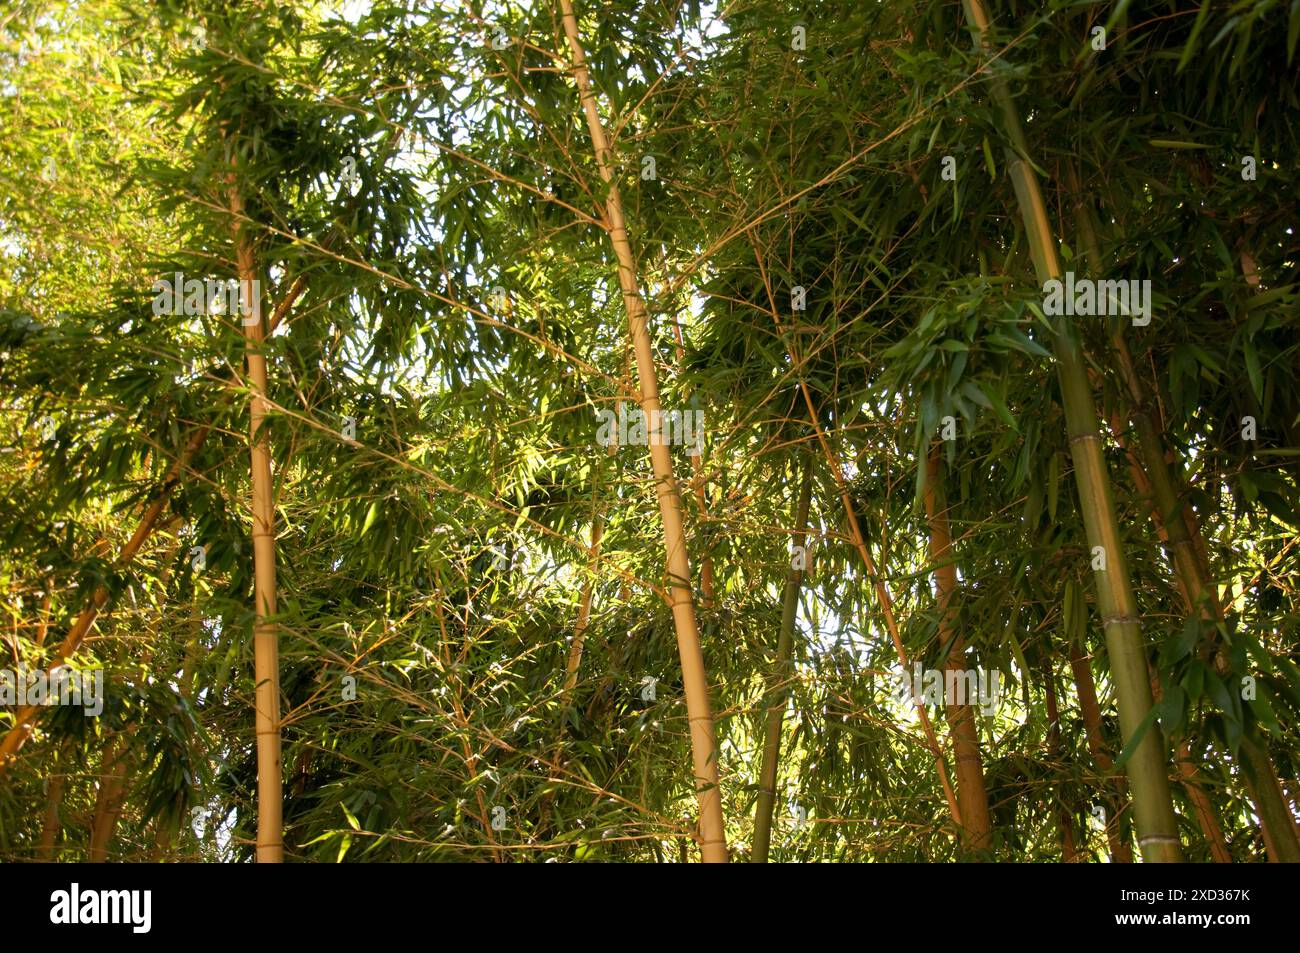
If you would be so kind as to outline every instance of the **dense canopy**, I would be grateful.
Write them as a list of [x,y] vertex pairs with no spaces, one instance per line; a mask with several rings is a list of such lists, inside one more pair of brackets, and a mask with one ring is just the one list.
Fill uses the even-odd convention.
[[1300,861],[1300,309],[1299,4],[1270,0],[1076,0],[451,2],[447,0],[25,0],[0,20],[0,861]]

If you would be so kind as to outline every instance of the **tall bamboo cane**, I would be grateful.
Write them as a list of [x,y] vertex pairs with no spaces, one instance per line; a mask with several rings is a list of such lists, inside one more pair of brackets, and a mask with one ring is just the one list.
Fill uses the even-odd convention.
[[[181,453],[160,484],[153,500],[146,508],[132,536],[119,552],[114,562],[115,569],[120,570],[130,565],[141,548],[159,526],[168,522],[161,520],[168,498],[211,432],[211,425],[204,425],[194,429]],[[59,666],[74,656],[95,623],[110,595],[106,586],[99,586],[92,595],[90,602],[79,615],[50,662],[50,669]],[[0,743],[0,777],[4,774],[30,736],[45,709],[41,706],[29,706],[19,710],[14,725]],[[275,310],[268,324],[268,332],[275,330],[305,289],[305,276],[296,279]],[[212,375],[222,379],[229,378],[229,372],[223,369],[211,370]]]
[[[952,602],[957,588],[956,568],[953,559],[950,522],[942,485],[944,471],[940,446],[935,444],[928,455],[924,501],[930,533],[930,556],[935,579],[940,617],[939,630],[941,644],[949,646],[943,666],[945,673],[965,671],[965,644]],[[958,705],[951,699],[945,709],[950,728],[954,755],[962,839],[971,850],[987,850],[991,840],[991,821],[980,750],[978,728],[971,700]]]
[[1107,748],[1102,725],[1102,719],[1089,658],[1083,655],[1071,636],[1067,640],[1067,652],[1075,683],[1080,713],[1083,721],[1087,746],[1098,771],[1113,787],[1113,791],[1102,796],[1110,809],[1104,825],[1112,863],[1131,863],[1133,859],[1126,821],[1129,811],[1126,782],[1123,773],[1115,773],[1114,761]]
[[696,617],[689,556],[686,546],[681,500],[668,446],[663,441],[657,374],[644,303],[639,290],[637,270],[624,219],[620,193],[613,177],[610,145],[599,114],[571,1],[560,0],[560,8],[572,58],[572,70],[586,119],[599,172],[608,190],[604,205],[604,225],[618,261],[618,275],[637,365],[640,388],[640,405],[647,418],[651,458],[665,540],[670,599],[680,655],[700,815],[701,857],[706,862],[726,862],[728,858],[719,784],[716,743],[707,680]]
[[[1047,657],[1041,661],[1041,669],[1048,720],[1048,743],[1049,755],[1055,762],[1061,757],[1062,750],[1059,709],[1056,696],[1055,677]],[[1062,851],[1062,858],[1065,863],[1076,863],[1079,859],[1071,814],[1063,800],[1061,792],[1053,795],[1056,801],[1056,813]]]
[[[1105,560],[1094,570],[1098,606],[1101,611],[1124,739],[1133,739],[1153,706],[1146,653],[1099,432],[1097,413],[1087,378],[1078,331],[1070,319],[1062,315],[1054,336],[1055,356],[1078,493],[1090,548],[1101,547]],[[1157,725],[1150,725],[1128,762],[1139,845],[1148,862],[1180,862],[1180,840],[1169,787],[1165,744]],[[1040,284],[1062,276],[1056,245],[1037,178],[1028,161],[1028,151],[1018,114],[1004,80],[995,76],[989,82],[1008,142],[1006,158]],[[982,0],[962,0],[967,22],[980,48],[990,23]]]
[[[751,862],[764,863],[768,860],[783,719],[791,676],[791,662],[800,591],[805,571],[804,566],[796,566],[792,558],[783,593],[783,613],[775,660],[767,694],[765,730],[751,857]],[[801,487],[796,510],[792,543],[795,550],[806,552],[807,528],[813,477],[812,457],[809,453],[805,461]]]
[[62,827],[61,812],[68,767],[65,762],[68,746],[66,742],[59,754],[53,773],[48,776],[47,781],[48,785],[47,798],[41,837],[37,848],[36,859],[42,862],[50,862],[54,860],[57,841]]
[[[1138,456],[1154,506],[1150,515],[1160,534],[1165,537],[1166,549],[1188,613],[1211,622],[1228,625],[1221,602],[1199,559],[1187,516],[1191,516],[1174,482],[1182,478],[1165,458],[1165,442],[1155,421],[1146,389],[1138,376],[1126,341],[1117,329],[1112,331],[1110,342],[1129,407],[1129,415],[1138,438]],[[1243,739],[1242,753],[1257,811],[1277,860],[1285,862],[1300,862],[1300,847],[1293,820],[1278,790],[1275,770],[1262,744],[1252,734]],[[1102,263],[1098,230],[1092,209],[1083,198],[1077,174],[1071,164],[1067,172],[1089,271],[1095,277],[1101,277]],[[1205,648],[1223,677],[1232,674],[1226,656],[1219,651],[1218,630]],[[1187,787],[1202,823],[1207,818],[1208,804],[1191,783]],[[1186,778],[1191,762],[1179,756],[1180,773]]]
[[252,320],[245,316],[246,363],[251,390],[250,407],[251,502],[255,589],[254,650],[258,812],[256,855],[258,863],[278,863],[283,861],[282,792],[278,629],[274,620],[277,592],[274,518],[274,485],[271,471],[268,429],[267,370],[260,296],[252,291],[257,274],[251,242],[247,234],[243,198],[237,187],[231,184],[230,205],[234,226],[237,274],[253,308]]
[[101,765],[101,773],[87,858],[90,863],[102,863],[107,860],[109,846],[113,838],[122,809],[125,794],[127,771],[132,761],[127,746],[127,739],[132,730],[129,726],[121,735],[114,737],[107,747]]

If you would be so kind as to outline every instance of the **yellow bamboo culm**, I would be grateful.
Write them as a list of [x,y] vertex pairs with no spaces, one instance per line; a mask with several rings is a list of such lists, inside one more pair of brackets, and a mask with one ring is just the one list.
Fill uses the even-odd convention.
[[237,189],[231,188],[231,210],[235,225],[235,251],[238,277],[252,304],[252,319],[244,319],[248,381],[250,388],[250,436],[252,500],[252,532],[255,591],[254,648],[258,812],[256,857],[258,863],[278,863],[283,861],[282,819],[282,772],[278,646],[278,631],[274,620],[277,594],[273,486],[267,428],[267,365],[263,351],[264,333],[252,248],[244,233],[244,202]]
[[638,371],[641,409],[650,423],[648,441],[664,535],[669,584],[668,589],[681,662],[698,800],[701,855],[703,862],[727,862],[728,856],[719,785],[717,750],[706,675],[691,584],[692,575],[686,543],[680,494],[667,444],[662,440],[662,419],[656,368],[648,327],[648,316],[639,290],[637,270],[624,219],[620,194],[613,177],[610,145],[597,106],[571,0],[559,0],[572,60],[572,70],[589,130],[599,172],[607,188],[603,222],[618,262],[618,276]]

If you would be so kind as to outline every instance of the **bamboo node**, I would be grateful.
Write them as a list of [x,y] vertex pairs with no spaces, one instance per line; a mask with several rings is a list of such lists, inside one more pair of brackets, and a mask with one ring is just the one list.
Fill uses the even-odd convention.
[[1150,834],[1138,837],[1138,842],[1140,846],[1144,846],[1149,843],[1155,843],[1172,844],[1182,846],[1179,837],[1167,835]]
[[1128,624],[1141,625],[1141,618],[1128,615],[1118,615],[1116,616],[1106,617],[1102,619],[1103,627],[1108,627],[1113,624]]

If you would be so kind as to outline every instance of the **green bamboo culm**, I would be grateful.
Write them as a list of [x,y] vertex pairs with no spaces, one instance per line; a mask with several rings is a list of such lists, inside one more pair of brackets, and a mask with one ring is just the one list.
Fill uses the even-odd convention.
[[[807,561],[805,557],[801,564],[792,558],[783,593],[783,613],[775,661],[767,695],[765,732],[751,856],[751,863],[766,863],[769,854],[783,718],[791,673],[790,669],[799,598]],[[792,541],[793,553],[806,553],[807,524],[812,485],[812,459],[809,455],[805,460]]]
[[[1145,647],[1120,534],[1112,490],[1103,454],[1096,409],[1088,382],[1078,331],[1070,317],[1062,315],[1054,337],[1054,349],[1076,483],[1090,551],[1100,547],[1105,558],[1094,571],[1097,604],[1103,619],[1111,675],[1117,697],[1121,730],[1126,743],[1136,735],[1153,706]],[[1180,862],[1182,858],[1169,784],[1165,743],[1157,725],[1151,725],[1128,761],[1139,847],[1145,862]],[[1063,276],[1039,183],[1029,162],[1027,144],[1010,94],[1004,82],[994,76],[988,83],[1008,141],[1006,158],[1040,285]],[[981,0],[963,0],[964,13],[979,49],[990,22]]]
[[[1221,652],[1217,626],[1222,626],[1231,638],[1231,627],[1213,586],[1198,559],[1174,473],[1165,456],[1165,444],[1153,415],[1148,396],[1137,375],[1129,350],[1118,329],[1112,329],[1111,344],[1130,408],[1129,416],[1137,436],[1138,453],[1150,482],[1155,510],[1167,534],[1169,558],[1192,612],[1216,625],[1209,650],[1222,676],[1233,674],[1225,652]],[[1277,785],[1275,769],[1259,736],[1256,724],[1248,725],[1240,751],[1261,824],[1268,834],[1268,844],[1280,862],[1300,863],[1300,845],[1289,811]],[[1083,197],[1077,173],[1071,168],[1067,177],[1075,201],[1080,239],[1091,275],[1101,278],[1102,258],[1095,214]]]

